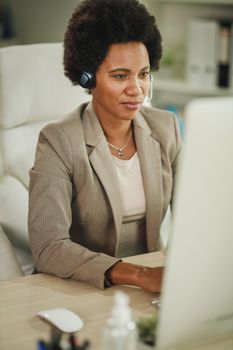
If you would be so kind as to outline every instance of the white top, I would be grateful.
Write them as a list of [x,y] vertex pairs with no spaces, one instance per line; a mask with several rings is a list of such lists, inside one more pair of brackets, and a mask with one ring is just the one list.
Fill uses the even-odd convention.
[[135,255],[143,254],[148,252],[147,246],[146,229],[146,219],[144,218],[139,219],[136,214],[136,216],[131,216],[126,219],[129,220],[122,223],[121,231],[119,236],[119,240],[116,252],[116,256],[120,258]]
[[145,196],[140,165],[138,155],[136,152],[130,160],[123,160],[113,156],[113,159],[119,181],[119,185],[122,199],[123,211],[123,219],[122,226],[117,249],[116,256],[121,258],[127,256],[142,254],[147,252],[146,233],[146,224],[145,213],[146,211]]
[[122,200],[123,206],[123,218],[133,215],[139,215],[144,218],[146,209],[144,188],[143,186],[142,175],[138,156],[137,151],[132,158],[128,160],[122,160],[118,158],[113,156],[114,164],[117,172]]

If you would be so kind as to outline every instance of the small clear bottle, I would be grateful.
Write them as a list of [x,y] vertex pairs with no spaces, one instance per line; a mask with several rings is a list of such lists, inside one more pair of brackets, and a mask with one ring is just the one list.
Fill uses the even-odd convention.
[[102,350],[137,350],[137,331],[135,323],[132,319],[132,314],[131,309],[129,306],[129,298],[124,292],[117,291],[114,296],[114,304],[112,309],[111,314],[103,331],[102,346]]

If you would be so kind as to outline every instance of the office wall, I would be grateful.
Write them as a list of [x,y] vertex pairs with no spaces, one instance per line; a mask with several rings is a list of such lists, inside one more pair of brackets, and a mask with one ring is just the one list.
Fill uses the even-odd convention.
[[[12,15],[14,29],[18,40],[22,44],[38,42],[45,42],[62,41],[67,23],[75,7],[82,2],[80,0],[0,0],[0,4],[7,5],[10,7]],[[199,16],[204,17],[218,17],[221,15],[224,17],[232,17],[233,13],[233,5],[223,6],[219,4],[215,6],[211,6],[211,0],[209,5],[198,3],[197,5],[188,3],[168,3],[160,1],[150,0],[140,0],[155,16],[163,37],[165,46],[175,45],[177,43],[184,43],[186,40],[186,32],[184,29],[191,17]]]
[[82,0],[1,0],[1,5],[8,5],[11,11],[13,25],[17,40],[20,44],[24,44],[40,42],[51,42],[62,41],[67,23],[74,9]]

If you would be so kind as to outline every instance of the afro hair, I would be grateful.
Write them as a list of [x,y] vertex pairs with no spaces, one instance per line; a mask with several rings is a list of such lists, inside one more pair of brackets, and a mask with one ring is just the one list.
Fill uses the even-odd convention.
[[65,74],[71,81],[75,85],[79,84],[80,77],[83,71],[87,71],[95,75],[96,71],[107,55],[110,46],[117,43],[142,42],[147,49],[152,70],[158,70],[159,66],[159,62],[162,54],[162,49],[161,36],[156,24],[154,16],[150,15],[144,5],[135,0],[84,0],[78,8],[74,12],[68,24],[64,39],[64,66]]

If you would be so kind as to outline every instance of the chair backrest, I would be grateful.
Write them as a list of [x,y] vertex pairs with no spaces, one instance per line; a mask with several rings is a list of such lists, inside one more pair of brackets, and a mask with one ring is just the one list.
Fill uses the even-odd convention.
[[[28,184],[28,169],[31,165],[33,161],[36,142],[35,134],[40,130],[42,126],[52,120],[60,118],[80,104],[90,99],[89,95],[79,86],[74,87],[68,79],[64,76],[63,69],[63,48],[61,43],[47,43],[43,44],[26,45],[10,47],[0,49],[0,124],[2,131],[2,149],[5,166],[8,172],[17,177],[27,186]],[[30,143],[31,147],[27,147]]]
[[0,281],[3,280],[8,280],[13,278],[18,277],[23,275],[23,272],[19,263],[18,262],[13,249],[9,240],[3,231],[1,227],[0,228]]
[[[20,261],[26,273],[30,272],[32,263],[28,240],[27,223],[29,171],[33,164],[38,135],[42,127],[50,121],[58,119],[82,103],[90,100],[90,96],[79,86],[74,87],[64,75],[63,68],[63,50],[62,43],[47,43],[45,44],[38,44],[9,47],[0,49],[0,163],[0,223],[8,237],[13,244]],[[19,255],[23,251],[22,256]]]

